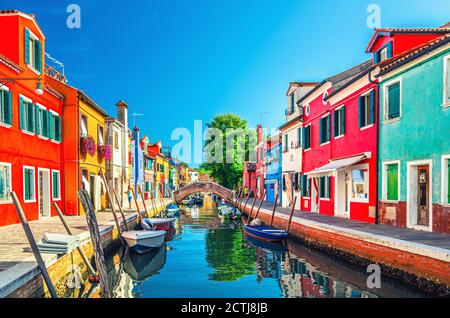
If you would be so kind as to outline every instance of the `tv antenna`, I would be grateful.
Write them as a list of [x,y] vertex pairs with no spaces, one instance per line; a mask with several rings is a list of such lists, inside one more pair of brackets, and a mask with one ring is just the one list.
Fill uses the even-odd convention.
[[134,122],[133,123],[133,127],[137,126],[136,125],[136,117],[139,116],[144,116],[144,114],[138,113],[132,113],[133,118]]

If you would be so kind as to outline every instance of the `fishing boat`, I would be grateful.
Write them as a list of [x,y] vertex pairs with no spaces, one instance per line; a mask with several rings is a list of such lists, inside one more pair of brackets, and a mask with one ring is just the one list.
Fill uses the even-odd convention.
[[162,230],[149,231],[143,230],[138,231],[126,231],[122,233],[122,237],[130,248],[137,253],[142,254],[147,252],[153,249],[161,247],[164,242],[166,231]]
[[180,211],[180,209],[177,205],[172,203],[172,204],[169,205],[166,209],[167,212],[170,213],[176,213]]
[[286,238],[289,234],[284,230],[282,230],[269,226],[260,225],[256,226],[246,225],[245,224],[244,229],[245,234],[254,238],[265,241],[272,242],[277,242],[281,241]]
[[166,231],[172,228],[174,223],[176,220],[176,218],[143,218],[141,224],[143,229],[148,231],[153,230],[166,230]]

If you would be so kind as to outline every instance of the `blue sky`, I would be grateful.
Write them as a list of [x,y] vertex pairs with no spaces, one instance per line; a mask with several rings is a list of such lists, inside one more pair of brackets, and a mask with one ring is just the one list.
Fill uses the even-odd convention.
[[[366,26],[367,6],[374,3],[381,7],[381,27],[432,27],[444,24],[450,16],[449,0],[435,1],[390,0],[382,1],[345,0],[335,1],[266,0],[152,0],[108,1],[76,0],[69,1],[31,0],[25,1],[1,0],[2,9],[15,9],[34,14],[47,37],[46,48],[48,53],[64,63],[70,84],[83,90],[109,113],[115,115],[115,103],[122,98],[129,104],[130,112],[142,113],[146,116],[136,119],[142,130],[152,141],[161,140],[165,144],[174,144],[170,134],[175,127],[185,127],[193,131],[195,118],[207,122],[217,113],[234,112],[247,119],[252,128],[261,120],[265,127],[277,127],[283,122],[286,105],[285,93],[290,81],[318,81],[352,66],[368,58],[364,51],[373,31]],[[71,2],[81,6],[81,29],[68,29],[66,8]]]

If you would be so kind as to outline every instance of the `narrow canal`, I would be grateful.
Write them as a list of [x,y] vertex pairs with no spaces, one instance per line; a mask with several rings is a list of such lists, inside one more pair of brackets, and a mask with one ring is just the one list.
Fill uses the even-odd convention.
[[[243,235],[241,222],[225,220],[218,216],[215,204],[209,196],[205,196],[203,207],[185,208],[176,224],[176,228],[167,242],[159,250],[142,255],[132,253],[123,248],[119,248],[108,255],[109,278],[115,297],[181,297],[223,297],[227,298],[240,297],[266,297],[270,298],[287,297],[424,297],[425,295],[398,282],[382,277],[381,289],[372,290],[366,287],[367,274],[362,270],[289,240],[286,248],[282,245],[266,246],[257,241],[250,241]],[[80,297],[80,290],[67,290],[65,296]],[[95,297],[98,291],[90,295]]]

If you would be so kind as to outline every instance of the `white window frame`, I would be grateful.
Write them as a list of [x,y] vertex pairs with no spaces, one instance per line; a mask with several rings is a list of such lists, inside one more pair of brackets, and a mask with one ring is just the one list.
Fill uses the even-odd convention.
[[[0,84],[0,90],[1,90],[9,92],[11,90],[5,85]],[[8,124],[7,124],[2,121],[0,121],[0,126],[7,128],[11,128],[13,126]],[[1,116],[1,112],[2,110],[0,106],[0,108],[0,114]],[[5,107],[5,105],[2,106]]]
[[[59,117],[59,120],[61,124],[61,128],[62,126],[62,118],[59,113],[56,112],[50,109],[49,108],[49,112],[52,116],[56,116]],[[62,143],[61,142],[56,140],[54,135],[54,131],[51,131],[52,138],[50,138],[51,142],[58,144]],[[53,129],[51,128],[53,127],[49,127],[49,130]],[[52,121],[53,122],[54,122],[53,118]],[[61,134],[62,136],[62,132],[61,130]],[[55,127],[56,129],[56,126]]]
[[[38,75],[41,75],[42,73],[38,71],[35,67],[37,65],[32,65],[32,63],[28,64],[28,63],[26,64],[29,69]],[[34,41],[40,41],[39,37],[36,36],[30,29],[26,28],[28,30],[30,38]],[[34,60],[35,50],[34,44],[31,50],[31,46],[30,45],[31,52],[28,52],[30,57],[30,63],[32,58],[32,55]],[[42,65],[44,65],[43,61],[42,60]],[[34,54],[31,54],[32,53]]]
[[[60,201],[61,199],[61,175],[60,170],[52,169],[51,172],[51,196],[54,202],[55,201]],[[54,172],[58,173],[58,179],[59,197],[54,197],[53,190],[53,182],[54,182],[53,178],[53,174]]]
[[[9,187],[11,191],[13,191],[12,174],[12,167],[11,163],[5,162],[0,162],[0,166],[4,166],[8,167],[9,171]],[[12,200],[11,195],[9,195],[9,200],[1,201],[0,200],[0,205],[8,204],[12,204],[13,203]]]
[[[399,160],[392,160],[390,161],[383,161],[382,164],[382,194],[381,199],[383,202],[390,203],[397,203],[401,201],[401,161]],[[387,197],[387,166],[392,164],[397,164],[398,166],[398,199],[396,200],[388,200]]]
[[[402,116],[402,94],[403,88],[402,81],[403,81],[402,77],[398,77],[384,84],[383,85],[383,121],[384,123],[388,123],[395,122],[400,120]],[[399,83],[399,88],[400,92],[399,97],[400,101],[399,102],[399,117],[392,119],[388,119],[387,115],[388,113],[387,111],[389,106],[388,103],[388,88],[397,83]]]
[[[20,107],[20,100],[21,98],[25,101],[34,105],[34,104],[33,100],[21,94],[19,94],[19,109]],[[22,128],[21,131],[26,134],[33,136],[35,135],[35,132],[31,132],[27,130]],[[26,118],[28,123],[28,110],[26,113]],[[36,126],[36,119],[35,121],[34,120]],[[20,117],[20,114],[19,115]]]
[[350,194],[350,202],[367,203],[369,203],[370,195],[370,169],[369,164],[359,164],[361,165],[356,165],[352,166],[349,168],[351,177],[352,190],[353,192],[353,170],[367,170],[367,180],[365,177],[365,184],[367,188],[367,198],[365,199],[353,198],[352,194]]
[[448,193],[450,190],[448,187],[448,166],[447,161],[450,161],[450,154],[446,154],[441,156],[441,205],[448,207],[450,207],[450,202],[446,202]]
[[445,56],[444,55],[443,62],[444,63],[443,68],[444,72],[443,77],[444,82],[443,83],[443,107],[445,108],[450,107],[450,96],[447,96],[447,85],[449,85],[450,83],[450,79],[448,67],[448,64],[450,60],[450,54]]
[[[41,134],[36,134],[38,137],[39,138],[44,140],[48,140],[49,138],[45,136],[41,135],[43,132],[43,127],[40,127],[40,129]],[[41,109],[39,110],[43,110],[47,111],[48,109],[46,107],[39,103],[36,103],[36,107],[37,106]],[[35,122],[36,128],[39,123],[35,119]],[[42,119],[42,116],[39,118]],[[50,127],[47,128],[50,129]],[[38,118],[34,118],[36,119]]]
[[[32,203],[36,202],[36,171],[35,167],[31,166],[25,166],[24,164],[23,169],[23,193],[23,197],[24,203]],[[33,172],[33,183],[32,187],[30,184],[30,189],[32,189],[32,194],[33,198],[29,200],[26,200],[25,197],[25,170],[28,170],[26,169],[34,171]]]
[[[369,101],[369,103],[365,103],[365,107],[366,119],[366,125],[363,126],[359,128],[360,130],[361,131],[373,127],[374,123],[368,124],[367,123],[369,122],[370,118],[370,96],[373,89],[372,89],[359,96],[362,97]],[[374,112],[375,110],[375,104],[374,106]],[[401,87],[400,88],[401,90]],[[358,110],[359,112],[359,109]],[[359,117],[359,114],[358,115]]]
[[[335,113],[334,115],[334,117],[336,113],[334,112],[339,112],[339,127],[342,128],[341,123],[341,112],[340,114],[341,109],[345,106],[344,104],[340,106],[336,108],[335,108],[333,112]],[[333,139],[338,139],[342,138],[345,134],[345,132],[339,135],[335,136],[333,136]],[[334,125],[334,120],[333,123]],[[333,132],[334,134],[334,131]]]

